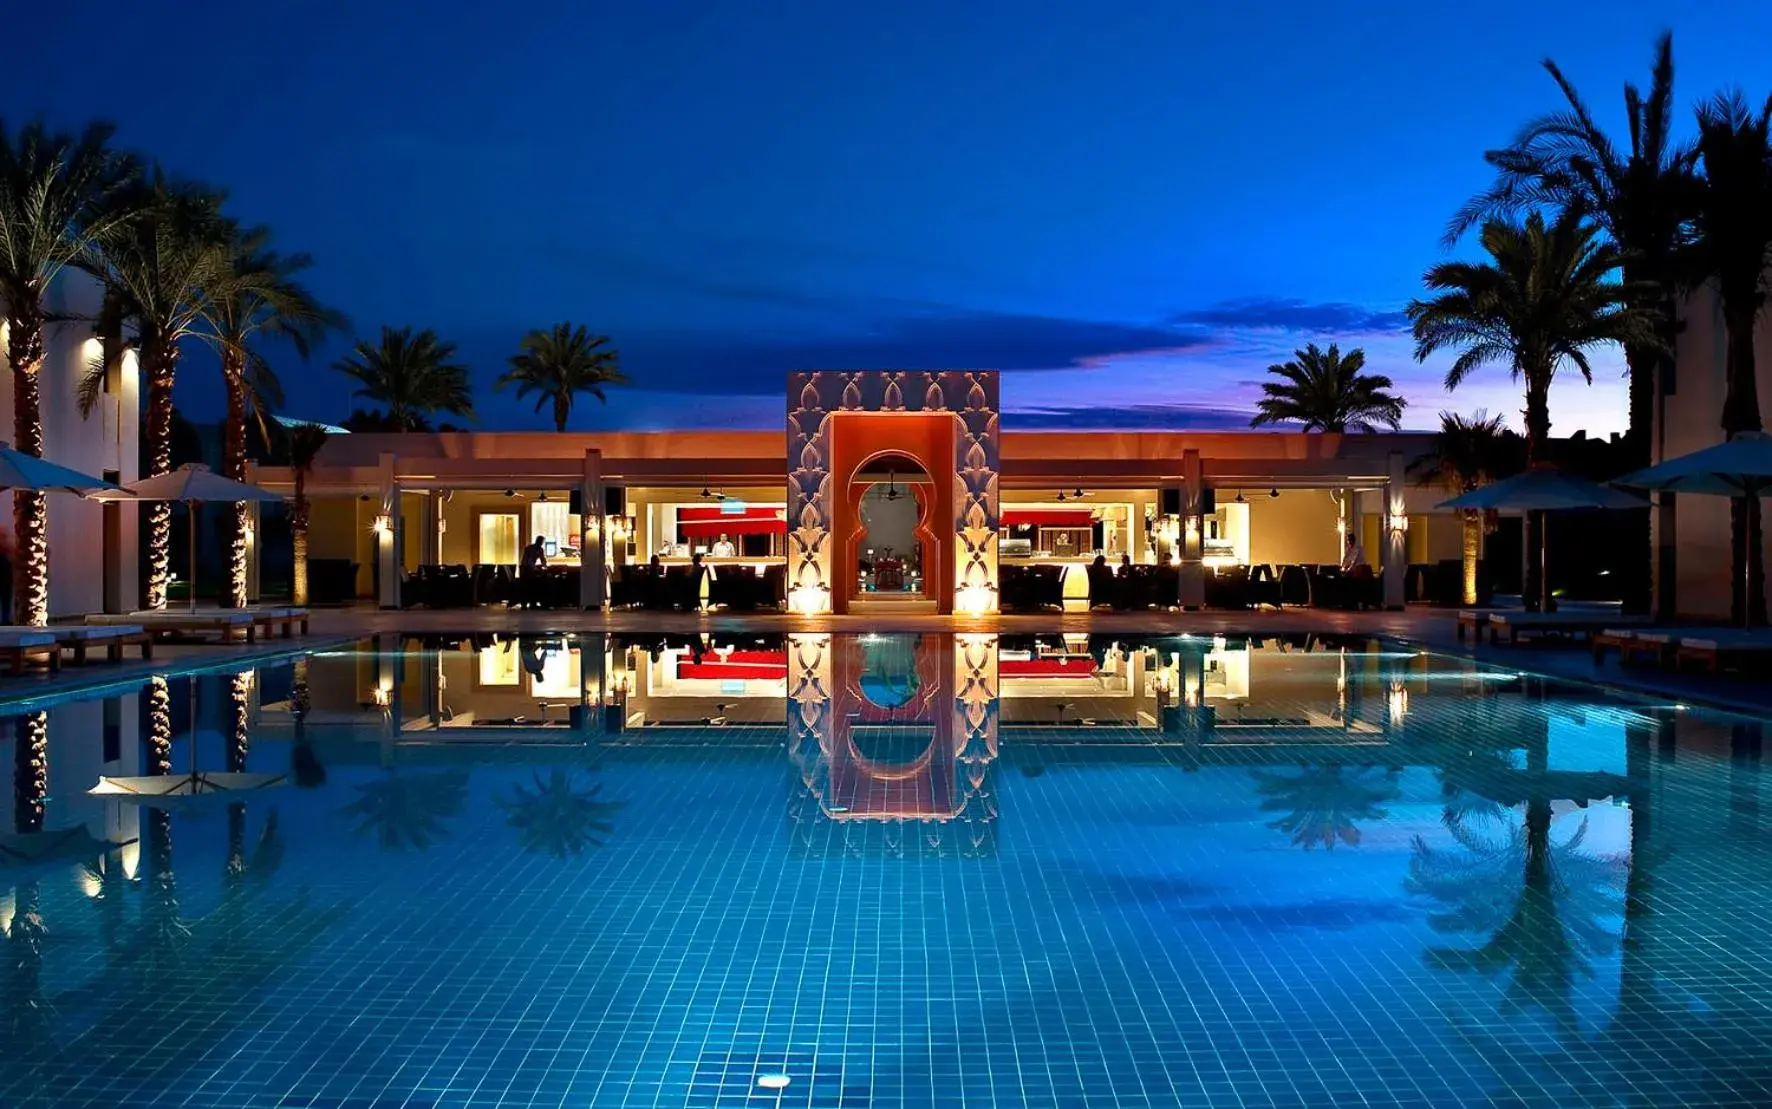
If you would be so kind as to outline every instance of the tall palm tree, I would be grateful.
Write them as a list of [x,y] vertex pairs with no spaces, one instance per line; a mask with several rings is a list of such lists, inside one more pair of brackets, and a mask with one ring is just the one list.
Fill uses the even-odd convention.
[[[173,420],[172,391],[184,341],[201,334],[211,298],[224,287],[232,272],[229,244],[235,229],[221,211],[224,195],[196,184],[171,181],[156,171],[137,214],[106,245],[97,272],[136,330],[146,385],[147,407],[145,437],[148,477],[172,470]],[[149,608],[164,607],[170,578],[171,506],[165,502],[148,505],[149,561],[146,600]]]
[[1672,133],[1675,104],[1671,31],[1658,35],[1647,95],[1632,81],[1623,86],[1630,149],[1624,151],[1601,129],[1588,106],[1552,59],[1542,62],[1566,101],[1566,108],[1530,121],[1507,148],[1487,152],[1485,158],[1497,171],[1496,183],[1463,207],[1448,225],[1447,246],[1471,228],[1495,216],[1518,215],[1538,207],[1586,211],[1618,248],[1625,288],[1643,293],[1641,304],[1658,329],[1658,343],[1624,347],[1629,374],[1629,434],[1646,464],[1654,413],[1656,372],[1671,356],[1678,281],[1676,254],[1683,241],[1695,198],[1694,146],[1676,142]]
[[609,336],[589,334],[585,327],[568,322],[555,325],[551,331],[533,330],[522,339],[520,352],[509,359],[510,368],[496,381],[496,389],[515,383],[518,400],[535,392],[537,413],[550,403],[557,432],[565,432],[576,393],[587,393],[606,403],[605,385],[628,383],[629,379],[620,371],[617,352],[608,347]]
[[[1558,66],[1548,58],[1543,64],[1562,94],[1566,107],[1529,122],[1507,148],[1484,155],[1497,172],[1495,184],[1463,207],[1448,226],[1447,245],[1485,217],[1521,213],[1535,207],[1577,208],[1588,212],[1620,249],[1623,281],[1653,321],[1660,341],[1652,345],[1630,344],[1625,349],[1629,386],[1627,442],[1636,466],[1647,466],[1664,396],[1656,381],[1669,379],[1676,328],[1675,306],[1679,290],[1676,256],[1693,213],[1696,182],[1693,144],[1676,142],[1671,129],[1675,115],[1672,35],[1665,31],[1658,36],[1647,94],[1634,83],[1625,84],[1623,98],[1628,131],[1628,149],[1615,144]],[[1649,520],[1645,518],[1626,588],[1645,604],[1652,574]]]
[[[1432,451],[1424,462],[1439,482],[1456,495],[1470,492],[1502,476],[1511,469],[1510,432],[1506,430],[1502,418],[1481,410],[1469,418],[1452,412],[1441,412],[1441,427],[1436,434]],[[1481,510],[1467,508],[1462,514],[1462,604],[1476,604],[1478,591],[1478,567],[1481,559],[1485,517]]]
[[[1504,364],[1526,387],[1525,422],[1528,466],[1542,460],[1550,429],[1548,390],[1558,370],[1571,365],[1591,383],[1590,351],[1609,344],[1649,346],[1661,342],[1650,315],[1626,298],[1624,287],[1612,276],[1621,263],[1617,246],[1605,241],[1579,208],[1563,209],[1548,226],[1541,212],[1532,212],[1522,224],[1494,217],[1484,222],[1480,238],[1490,262],[1444,262],[1429,269],[1423,283],[1438,296],[1409,304],[1418,362],[1444,349],[1459,352],[1445,376],[1445,388],[1453,391],[1475,370],[1489,364]],[[1543,539],[1543,514],[1528,515],[1527,604],[1543,596],[1539,552]]]
[[[1727,436],[1763,429],[1756,379],[1755,329],[1768,296],[1767,271],[1772,251],[1772,98],[1756,113],[1739,93],[1728,93],[1707,102],[1698,110],[1699,152],[1704,170],[1694,220],[1694,239],[1687,254],[1689,282],[1713,285],[1720,300],[1727,337],[1725,398],[1721,414],[1722,431]],[[1732,612],[1736,619],[1764,623],[1766,612],[1758,498],[1740,498],[1733,503],[1732,519],[1734,572],[1731,576]],[[1745,569],[1752,574],[1745,591],[1742,559],[1752,552]]]
[[293,547],[292,602],[298,606],[307,604],[309,593],[308,564],[308,532],[311,515],[311,505],[306,490],[306,483],[320,450],[328,439],[328,432],[319,425],[304,423],[289,429],[287,436],[289,460],[293,473],[294,492],[290,520]]
[[[61,271],[87,254],[125,218],[125,211],[110,201],[133,180],[138,170],[133,159],[108,148],[114,127],[103,123],[90,124],[79,136],[50,132],[40,123],[26,125],[15,134],[0,119],[0,301],[14,391],[14,447],[36,457],[43,454],[43,423],[38,378],[45,357],[46,293]],[[43,493],[14,491],[14,523],[20,563],[15,579],[15,617],[23,624],[46,625],[48,617],[48,572],[46,499]]]
[[519,783],[512,785],[510,796],[495,796],[495,801],[507,816],[507,823],[517,831],[526,851],[537,853],[545,852],[559,858],[581,855],[586,847],[602,847],[614,828],[611,818],[624,803],[599,800],[600,782],[582,790],[577,787],[574,771],[556,766],[545,781],[538,771],[533,776],[534,789]]
[[431,416],[441,412],[471,420],[474,416],[468,368],[452,361],[457,346],[443,341],[429,328],[415,334],[410,326],[398,329],[383,326],[379,344],[358,341],[350,355],[335,363],[335,367],[358,384],[352,395],[385,406],[392,423],[404,430],[420,430]]
[[[305,359],[313,342],[341,320],[294,278],[312,264],[308,255],[279,255],[268,248],[269,232],[262,228],[238,229],[229,242],[230,265],[220,287],[209,298],[206,312],[210,337],[218,349],[228,406],[223,435],[222,473],[233,480],[244,481],[249,421],[255,419],[267,439],[266,412],[281,402],[281,385],[268,363],[252,344],[262,336],[287,339]],[[250,510],[246,501],[234,504],[224,605],[243,608],[247,600],[247,532]]]
[[1257,414],[1251,421],[1252,426],[1285,422],[1301,422],[1307,431],[1344,432],[1350,429],[1372,433],[1379,424],[1397,430],[1407,401],[1388,391],[1394,386],[1388,376],[1362,373],[1366,359],[1363,350],[1355,347],[1344,356],[1333,342],[1325,352],[1313,343],[1295,353],[1295,360],[1269,366],[1267,372],[1282,380],[1263,384],[1264,397],[1257,403]]

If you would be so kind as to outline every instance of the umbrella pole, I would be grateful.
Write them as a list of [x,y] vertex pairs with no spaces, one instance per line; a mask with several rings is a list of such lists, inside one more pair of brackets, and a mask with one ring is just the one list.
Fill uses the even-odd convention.
[[197,519],[195,515],[198,502],[186,501],[189,539],[188,547],[189,579],[188,597],[190,612],[196,613],[196,585],[195,581],[197,568]]

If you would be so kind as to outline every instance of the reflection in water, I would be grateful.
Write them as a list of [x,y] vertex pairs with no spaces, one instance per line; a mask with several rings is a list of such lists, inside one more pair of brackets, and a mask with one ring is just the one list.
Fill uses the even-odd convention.
[[463,771],[412,773],[390,768],[383,777],[354,786],[358,798],[337,811],[356,819],[355,833],[359,836],[374,834],[383,851],[423,851],[451,837],[445,822],[463,813],[469,776]]
[[623,803],[598,800],[601,784],[592,782],[587,789],[578,789],[575,771],[556,767],[545,781],[539,772],[533,776],[533,789],[520,783],[513,785],[508,795],[496,797],[497,804],[505,811],[508,824],[517,831],[525,850],[560,857],[578,856],[588,847],[602,847],[615,828],[610,819]]
[[[568,1101],[554,1051],[439,1050],[499,1027],[572,1048],[571,1075],[612,1104],[658,1102],[661,1090],[700,1090],[709,1104],[751,1098],[757,1073],[787,1073],[807,1104],[1249,1103],[1284,1088],[1305,1104],[1736,1103],[1772,1081],[1762,1030],[1772,1024],[1772,960],[1760,942],[1772,845],[1762,834],[1757,723],[1669,711],[1357,640],[1040,635],[706,635],[475,642],[325,653],[280,670],[202,678],[209,714],[174,720],[172,682],[155,678],[122,709],[73,704],[10,721],[13,836],[80,828],[80,855],[0,864],[0,1105],[270,1103],[455,1103],[493,1086],[510,1102]],[[142,807],[84,793],[97,776],[163,775],[289,767],[303,790]],[[698,1031],[696,1045],[634,1050],[631,1031],[664,1015]],[[780,1031],[779,1014],[824,1011],[837,997],[849,1015]],[[445,844],[450,884],[401,856]],[[957,1064],[929,1048],[958,1030],[970,1039]],[[1088,1074],[1087,1088],[1055,1085],[1053,1058]],[[142,869],[108,843],[132,839],[139,816]]]
[[1338,842],[1352,847],[1361,841],[1357,822],[1385,820],[1387,813],[1379,806],[1396,797],[1399,771],[1334,765],[1306,766],[1295,772],[1253,771],[1262,812],[1282,814],[1267,826],[1288,834],[1294,844],[1308,850],[1318,846],[1332,851]]

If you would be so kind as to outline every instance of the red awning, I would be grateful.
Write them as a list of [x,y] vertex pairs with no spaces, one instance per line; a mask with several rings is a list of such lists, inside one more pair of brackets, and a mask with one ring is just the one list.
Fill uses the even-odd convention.
[[1091,526],[1094,521],[1091,510],[1064,510],[1043,509],[1039,510],[1004,510],[1000,516],[1002,527],[1034,526],[1083,528]]
[[764,681],[785,680],[787,672],[787,656],[785,651],[747,650],[735,650],[723,656],[711,653],[704,654],[700,662],[693,662],[686,658],[677,666],[677,678],[682,679],[721,680],[757,680]]
[[694,537],[717,537],[722,534],[728,535],[786,533],[785,509],[748,507],[739,513],[724,512],[720,507],[695,506],[678,509],[678,528],[683,535]]
[[1044,657],[1028,659],[1000,659],[999,664],[999,678],[1026,677],[1087,678],[1095,674],[1095,664],[1092,658],[1084,656]]

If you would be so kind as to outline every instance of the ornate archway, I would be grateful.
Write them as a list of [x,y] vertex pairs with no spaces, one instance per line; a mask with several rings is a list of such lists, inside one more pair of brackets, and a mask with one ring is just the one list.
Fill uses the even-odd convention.
[[788,389],[789,608],[800,613],[847,612],[854,589],[849,547],[858,521],[859,502],[849,495],[853,480],[871,458],[897,453],[917,461],[932,478],[927,528],[937,549],[924,570],[927,591],[942,612],[983,613],[997,610],[998,445],[997,374],[993,371],[819,371],[790,373]]

